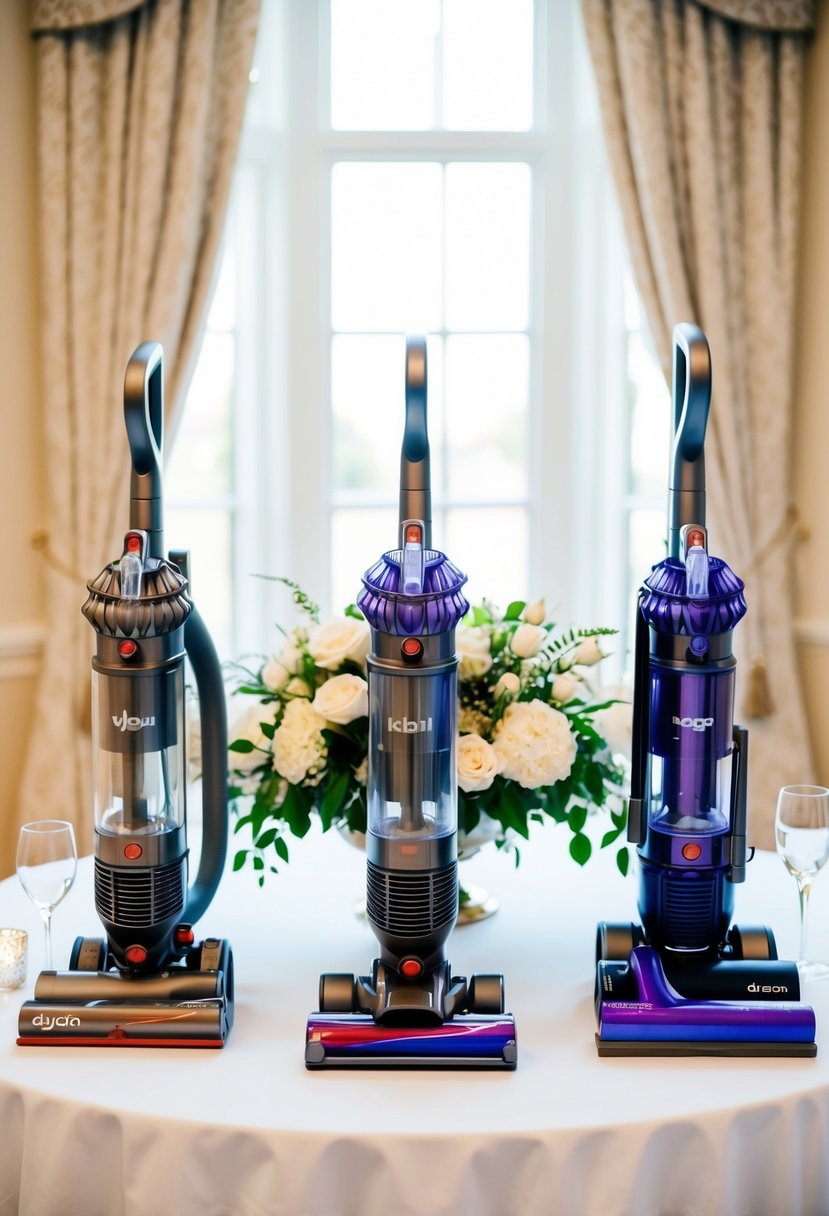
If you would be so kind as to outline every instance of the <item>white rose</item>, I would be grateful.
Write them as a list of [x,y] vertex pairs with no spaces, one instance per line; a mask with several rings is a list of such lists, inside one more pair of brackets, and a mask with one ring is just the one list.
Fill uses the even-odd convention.
[[605,739],[611,752],[615,755],[622,755],[629,761],[631,757],[632,719],[632,708],[630,700],[630,690],[622,684],[601,689],[599,695],[604,699],[609,700],[616,698],[616,703],[594,714],[592,720],[596,729]]
[[347,659],[363,666],[370,647],[370,628],[366,620],[342,617],[336,617],[324,625],[318,627],[309,635],[308,650],[318,666],[328,670],[334,670]]
[[498,756],[500,772],[506,777],[516,781],[525,788],[533,789],[553,784],[569,775],[577,752],[577,744],[566,715],[535,698],[529,702],[513,702],[495,728],[494,748]]
[[500,677],[493,689],[493,697],[496,699],[504,694],[515,695],[520,689],[520,678],[514,673],[508,672]]
[[318,690],[312,703],[314,709],[326,720],[336,724],[344,725],[368,714],[368,683],[360,677],[350,674],[342,674],[328,679]]
[[279,658],[273,657],[263,667],[260,678],[263,684],[272,691],[279,692],[290,679],[291,673]]
[[490,651],[490,637],[484,629],[478,626],[473,626],[459,629],[456,635],[456,648],[460,660],[459,669],[459,679],[466,679],[476,678],[484,675],[491,667],[493,662]]
[[576,677],[568,674],[560,674],[554,679],[551,689],[552,696],[558,703],[563,704],[571,700],[578,690],[580,683]]
[[254,744],[253,750],[246,752],[230,751],[228,759],[229,767],[235,770],[248,773],[254,768],[262,764],[266,759],[264,752],[270,752],[270,743],[262,731],[262,723],[273,724],[275,713],[273,706],[257,703],[250,706],[234,721],[229,730],[229,741],[247,740]]
[[543,624],[546,614],[545,603],[544,599],[540,599],[526,606],[521,615],[523,620],[528,623],[537,626]]
[[510,640],[510,647],[514,654],[520,658],[529,658],[537,654],[547,637],[546,631],[538,625],[529,623],[522,623],[517,627]]
[[298,676],[294,676],[287,683],[284,690],[285,694],[292,697],[299,697],[310,698],[312,693],[312,689],[306,681]]
[[312,706],[307,699],[295,699],[287,704],[282,720],[274,735],[273,744],[273,768],[292,784],[298,784],[307,778],[320,778],[327,752],[325,741],[321,733],[326,721]]
[[573,655],[572,660],[573,665],[591,666],[597,663],[606,657],[605,653],[601,650],[597,638],[594,636],[586,639],[580,643]]
[[493,746],[476,734],[461,735],[457,742],[457,782],[461,789],[468,793],[486,790],[490,787],[499,770],[498,757]]

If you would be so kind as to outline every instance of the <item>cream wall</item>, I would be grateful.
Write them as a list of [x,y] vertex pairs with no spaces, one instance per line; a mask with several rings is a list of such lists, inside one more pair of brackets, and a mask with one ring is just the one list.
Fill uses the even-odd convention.
[[[0,565],[3,593],[0,597],[0,875],[13,869],[13,847],[2,826],[10,820],[33,701],[34,683],[42,641],[43,595],[41,560],[30,547],[30,537],[45,521],[45,492],[38,379],[35,118],[35,70],[33,46],[27,30],[28,0],[0,0],[0,293]],[[800,658],[819,779],[829,785],[829,0],[820,0],[818,32],[809,54],[806,91],[802,274],[796,347],[797,371],[793,465],[794,497],[810,535],[798,548],[797,626]],[[43,814],[59,814],[59,804],[43,809]]]
[[793,469],[793,497],[809,536],[798,544],[795,564],[797,576],[797,631],[801,669],[819,782],[829,786],[829,0],[819,0],[817,36],[809,52],[805,97],[803,208],[801,242],[801,271],[795,351],[796,363]]
[[[0,286],[0,572],[0,843],[0,875],[13,870],[13,832],[4,830],[10,821],[33,702],[36,673],[42,641],[43,593],[41,559],[31,548],[30,536],[45,520],[37,339],[36,164],[35,137],[35,66],[33,46],[28,33],[28,0],[1,0],[0,7]],[[44,816],[60,814],[57,805],[42,808]]]

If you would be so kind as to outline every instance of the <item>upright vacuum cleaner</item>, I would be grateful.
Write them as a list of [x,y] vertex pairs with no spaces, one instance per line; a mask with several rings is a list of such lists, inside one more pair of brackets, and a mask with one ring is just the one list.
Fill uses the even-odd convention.
[[745,881],[748,732],[733,722],[736,661],[732,649],[732,632],[746,612],[743,583],[722,560],[710,555],[705,520],[704,442],[711,397],[711,361],[706,337],[696,325],[680,324],[674,330],[673,394],[674,440],[669,483],[668,557],[654,566],[639,592],[636,622],[631,791],[627,838],[637,846],[640,870],[639,924],[599,924],[597,935],[598,1054],[815,1055],[814,1013],[799,1002],[800,988],[796,964],[778,960],[773,933],[767,926],[731,926],[735,885]]
[[425,338],[409,338],[406,347],[406,417],[401,463],[399,547],[383,555],[364,577],[358,602],[371,627],[371,652],[368,659],[369,711],[367,873],[367,916],[381,949],[369,976],[323,974],[320,981],[319,1010],[308,1019],[305,1056],[307,1067],[458,1067],[515,1069],[517,1059],[515,1021],[505,1012],[502,975],[453,976],[445,950],[458,910],[457,845],[457,798],[455,752],[458,659],[455,648],[455,628],[469,607],[461,590],[467,578],[441,552],[432,549],[426,397],[427,381]]
[[[19,1045],[222,1047],[233,1021],[233,963],[229,943],[216,937],[197,942],[192,927],[211,903],[223,872],[228,838],[226,709],[220,664],[206,628],[188,593],[188,554],[177,552],[164,557],[161,458],[163,427],[163,351],[158,343],[144,343],[132,355],[125,378],[125,419],[132,460],[130,522],[121,554],[89,586],[83,613],[97,634],[93,664],[93,741],[95,798],[94,883],[96,909],[106,930],[106,939],[77,937],[66,972],[45,971],[36,979],[35,1000],[25,1003],[19,1015]],[[198,872],[189,890],[186,815],[184,675],[185,655],[189,658],[199,693],[203,764],[203,841]]]

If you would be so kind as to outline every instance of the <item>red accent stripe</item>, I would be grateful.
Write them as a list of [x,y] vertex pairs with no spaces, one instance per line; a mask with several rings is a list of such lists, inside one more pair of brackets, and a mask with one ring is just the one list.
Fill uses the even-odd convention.
[[44,1046],[127,1047],[152,1048],[156,1047],[217,1048],[223,1047],[225,1041],[218,1039],[130,1039],[74,1037],[44,1037],[18,1037],[16,1043],[20,1046]]

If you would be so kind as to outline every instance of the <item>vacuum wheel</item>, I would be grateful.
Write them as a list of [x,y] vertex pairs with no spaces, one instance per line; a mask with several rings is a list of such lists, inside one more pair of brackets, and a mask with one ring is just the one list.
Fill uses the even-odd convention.
[[345,973],[325,973],[320,976],[319,997],[319,1012],[339,1012],[350,1013],[355,1011],[355,978],[353,974]]
[[631,922],[600,922],[597,926],[596,949],[596,962],[605,961],[627,961],[634,947],[644,943],[644,932],[640,926]]
[[474,974],[469,980],[467,1009],[471,1014],[503,1014],[505,1010],[504,983],[502,974]]
[[760,925],[734,925],[728,935],[728,940],[733,949],[735,958],[746,960],[776,960],[778,956],[773,931],[767,927]]
[[69,970],[94,972],[107,970],[107,945],[105,940],[100,938],[86,938],[82,936],[77,936],[70,955]]

